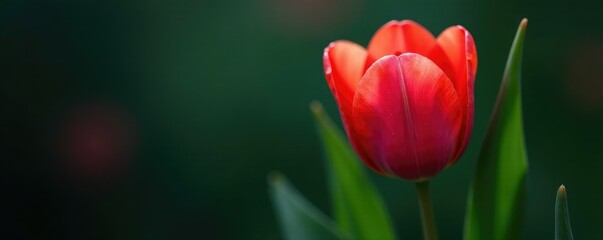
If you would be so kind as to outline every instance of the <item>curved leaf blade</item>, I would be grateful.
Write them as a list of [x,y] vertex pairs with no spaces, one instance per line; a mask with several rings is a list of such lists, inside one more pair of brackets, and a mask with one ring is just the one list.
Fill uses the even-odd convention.
[[480,154],[473,184],[469,194],[467,212],[465,223],[465,240],[492,239],[520,239],[523,220],[525,193],[525,180],[528,164],[525,146],[522,120],[521,91],[520,81],[521,75],[521,60],[524,40],[528,19],[524,19],[520,24],[510,51],[496,104]]
[[289,182],[285,177],[278,173],[273,173],[269,178],[269,189],[280,224],[284,238],[290,240],[303,240],[326,239],[324,240],[348,239],[339,232],[334,222],[321,212],[303,197]]
[[323,146],[324,152],[327,160],[332,202],[334,211],[335,220],[342,231],[357,237],[359,239],[380,239],[384,240],[395,239],[395,234],[386,208],[381,197],[366,175],[360,161],[342,133],[327,115],[324,111],[321,104],[317,102],[312,102],[311,107]]
[[555,217],[555,240],[573,240],[573,236],[571,228],[570,221],[567,199],[566,189],[564,185],[561,185],[558,190],[556,198]]

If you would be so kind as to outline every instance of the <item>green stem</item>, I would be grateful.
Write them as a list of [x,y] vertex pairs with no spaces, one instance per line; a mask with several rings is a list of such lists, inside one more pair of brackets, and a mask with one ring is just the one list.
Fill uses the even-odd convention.
[[437,240],[438,238],[437,233],[437,229],[434,217],[431,199],[428,185],[428,181],[416,182],[419,203],[421,211],[421,216],[423,228],[423,234],[425,240]]

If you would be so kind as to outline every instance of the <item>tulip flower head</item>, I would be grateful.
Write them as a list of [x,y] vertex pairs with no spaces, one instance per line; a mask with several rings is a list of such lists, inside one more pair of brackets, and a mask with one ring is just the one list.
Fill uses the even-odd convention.
[[475,45],[471,34],[461,26],[449,27],[436,38],[422,26],[412,21],[390,21],[375,33],[366,49],[353,42],[342,40],[331,43],[324,51],[323,60],[327,82],[338,105],[346,133],[354,149],[366,165],[380,174],[397,177],[413,181],[422,181],[430,178],[457,161],[466,147],[472,131],[474,110],[474,82],[477,66],[477,55]]

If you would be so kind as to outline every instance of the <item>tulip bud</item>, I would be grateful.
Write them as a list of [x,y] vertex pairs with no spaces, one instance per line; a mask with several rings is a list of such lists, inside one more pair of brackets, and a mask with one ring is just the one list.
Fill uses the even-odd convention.
[[412,21],[390,21],[379,29],[372,38],[367,49],[355,43],[343,40],[333,42],[325,49],[323,58],[326,77],[329,86],[338,105],[346,133],[354,149],[367,166],[383,175],[394,176],[413,181],[422,181],[430,178],[457,161],[466,147],[470,137],[473,125],[474,105],[473,89],[477,65],[477,55],[473,39],[469,32],[460,26],[454,26],[445,30],[436,38],[422,26]]

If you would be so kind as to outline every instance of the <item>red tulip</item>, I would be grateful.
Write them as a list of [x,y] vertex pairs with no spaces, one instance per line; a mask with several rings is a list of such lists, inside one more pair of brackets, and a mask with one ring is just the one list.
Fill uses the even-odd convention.
[[379,29],[372,38],[367,49],[355,43],[343,40],[331,43],[324,51],[324,68],[328,84],[338,105],[346,133],[356,152],[370,168],[383,175],[395,176],[412,181],[426,180],[457,161],[466,147],[472,131],[474,110],[474,82],[477,66],[477,55],[475,45],[471,34],[461,26],[449,27],[436,38],[422,26],[412,21],[390,21]]

